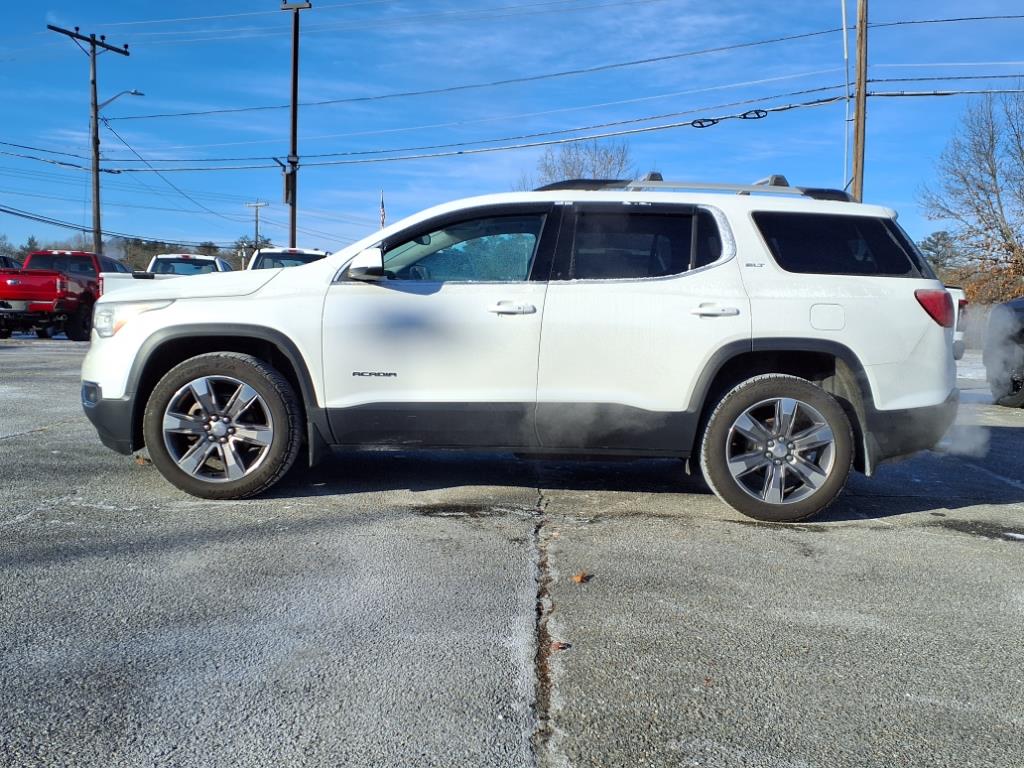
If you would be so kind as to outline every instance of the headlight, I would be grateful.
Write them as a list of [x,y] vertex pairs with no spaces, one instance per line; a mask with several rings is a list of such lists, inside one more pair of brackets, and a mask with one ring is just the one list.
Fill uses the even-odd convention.
[[172,300],[150,302],[105,302],[96,306],[93,316],[93,327],[101,338],[109,338],[116,334],[127,322],[143,313],[164,308],[172,304]]

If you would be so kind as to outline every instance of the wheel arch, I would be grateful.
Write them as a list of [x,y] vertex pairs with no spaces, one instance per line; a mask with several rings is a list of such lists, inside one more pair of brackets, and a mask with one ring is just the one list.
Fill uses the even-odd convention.
[[866,436],[867,412],[874,407],[870,386],[862,363],[850,348],[838,342],[827,340],[791,338],[756,338],[724,347],[705,369],[694,391],[691,409],[700,415],[690,456],[698,456],[704,431],[713,408],[729,390],[746,379],[765,373],[779,373],[792,375],[812,381],[834,396],[846,412],[854,431],[855,443],[854,468],[868,475],[873,471],[873,448]]
[[295,343],[280,331],[268,327],[240,324],[217,324],[213,325],[182,325],[160,330],[149,337],[141,347],[130,369],[126,391],[132,394],[132,448],[137,449],[144,445],[142,418],[148,398],[159,380],[176,365],[196,355],[212,352],[235,352],[252,355],[272,365],[289,381],[299,396],[307,429],[306,437],[311,465],[321,457],[322,451],[330,442],[329,426],[323,411],[318,405],[312,377],[304,358]]

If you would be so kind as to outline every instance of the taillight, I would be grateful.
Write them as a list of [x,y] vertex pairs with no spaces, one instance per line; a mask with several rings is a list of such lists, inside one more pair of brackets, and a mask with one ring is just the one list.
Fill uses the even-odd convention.
[[98,294],[97,298],[103,294],[104,290],[104,277],[101,275],[99,275],[97,281],[97,294]]
[[67,282],[62,278],[57,278],[56,283],[56,290],[57,294],[64,294],[67,290]]
[[916,299],[934,321],[944,328],[952,327],[954,316],[953,304],[951,295],[945,289],[920,289],[915,291]]
[[957,326],[956,330],[963,330],[965,323],[965,312],[968,302],[966,299],[959,299],[958,303]]

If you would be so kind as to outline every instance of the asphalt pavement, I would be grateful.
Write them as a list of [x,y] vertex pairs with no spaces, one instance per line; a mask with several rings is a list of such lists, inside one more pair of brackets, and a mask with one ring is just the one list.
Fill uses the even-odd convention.
[[104,449],[80,410],[77,373],[86,345],[24,338],[0,342],[0,766],[713,766],[717,767],[1022,766],[1024,754],[1024,412],[991,407],[982,382],[969,378],[960,417],[941,452],[882,467],[876,478],[853,477],[844,496],[816,521],[783,527],[754,523],[725,507],[675,461],[552,463],[483,454],[345,452],[314,470],[296,470],[268,496],[243,502],[207,502],[188,497],[163,481],[155,469]]

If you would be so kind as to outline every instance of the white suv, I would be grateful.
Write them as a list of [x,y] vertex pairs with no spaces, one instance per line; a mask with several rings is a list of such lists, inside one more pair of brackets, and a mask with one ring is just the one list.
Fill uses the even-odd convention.
[[533,192],[499,194],[449,203],[414,215],[302,269],[252,271],[135,287],[96,305],[93,344],[83,366],[83,406],[107,446],[126,454],[145,446],[160,473],[189,494],[216,499],[248,497],[266,490],[286,473],[304,444],[313,464],[332,447],[491,449],[519,454],[699,458],[707,482],[723,500],[748,516],[771,521],[799,520],[820,511],[839,494],[852,467],[870,475],[881,460],[933,447],[953,420],[957,405],[949,295],[887,208],[851,203],[843,192],[795,188],[776,176],[769,184],[741,187],[676,184],[655,179],[634,182],[568,181]]

